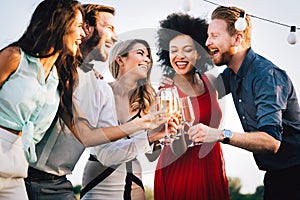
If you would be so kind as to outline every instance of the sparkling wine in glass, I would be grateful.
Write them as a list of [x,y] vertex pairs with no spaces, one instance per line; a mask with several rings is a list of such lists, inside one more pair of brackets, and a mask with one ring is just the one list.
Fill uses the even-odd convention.
[[172,90],[172,88],[162,88],[159,93],[160,102],[159,107],[160,105],[160,110],[165,110],[165,114],[164,114],[167,120],[167,121],[165,124],[165,134],[164,138],[161,142],[162,145],[169,145],[171,141],[171,138],[169,137],[168,130],[168,122],[173,112],[173,102],[174,98]]
[[191,97],[185,96],[187,97],[182,97],[181,100],[181,104],[182,114],[183,122],[189,126],[190,127],[192,126],[195,120],[195,116],[192,104],[190,98]]
[[[190,98],[191,97],[187,97],[189,96],[181,98],[182,111],[183,125],[181,130],[183,134],[184,132],[184,124],[187,124],[189,128],[192,126],[195,120],[195,116],[192,104]],[[197,143],[191,142],[191,143],[189,142],[188,146],[200,145],[202,143]]]
[[[177,115],[179,113],[181,113],[180,99],[179,96],[177,89],[177,88],[178,87],[174,86],[170,89],[172,89],[173,96],[172,107],[172,114]],[[172,140],[176,139],[175,138],[174,134],[173,133],[172,131],[170,134],[171,141]]]

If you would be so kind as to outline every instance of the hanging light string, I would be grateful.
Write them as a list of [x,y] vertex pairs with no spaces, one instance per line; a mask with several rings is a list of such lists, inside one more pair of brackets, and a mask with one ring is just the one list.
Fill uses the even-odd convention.
[[[271,20],[264,18],[260,17],[250,14],[247,13],[247,15],[253,18],[254,18],[265,21],[275,24],[290,28],[290,33],[287,39],[290,44],[296,44],[297,40],[296,30],[300,30],[300,28],[295,26],[296,25],[291,26],[283,23],[277,22],[273,20]],[[216,3],[208,0],[202,0],[205,2],[218,6],[223,6],[221,5]],[[242,23],[238,23],[238,27],[237,25],[236,28],[239,27],[243,27]],[[240,16],[239,18],[243,19],[244,18]],[[238,21],[240,21],[239,19]]]
[[[250,17],[259,19],[265,21],[276,24],[287,27],[291,27],[292,26],[282,23],[278,22],[264,18],[253,15],[247,13],[247,15],[251,16]],[[221,5],[208,0],[202,0],[205,2],[218,6],[223,6]],[[297,28],[297,30],[300,30],[300,28]]]

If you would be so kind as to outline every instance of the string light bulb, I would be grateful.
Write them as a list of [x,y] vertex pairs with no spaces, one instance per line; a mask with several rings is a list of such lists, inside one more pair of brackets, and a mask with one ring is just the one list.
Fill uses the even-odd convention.
[[247,25],[245,17],[245,12],[240,12],[239,17],[235,23],[235,29],[239,31],[242,31],[246,29]]
[[291,26],[290,32],[287,38],[288,43],[292,45],[296,44],[298,40],[296,32],[296,26]]
[[191,12],[191,9],[192,5],[190,4],[192,4],[191,0],[183,0],[183,10],[187,13]]
[[[248,13],[247,15],[252,18],[254,18],[265,21],[275,24],[280,25],[286,27],[290,27],[290,33],[287,38],[288,43],[292,45],[296,44],[298,42],[298,38],[296,32],[296,30],[300,30],[300,28],[295,26],[292,26],[282,23],[268,19],[253,15]],[[234,25],[236,30],[241,31],[245,30],[247,26],[246,18],[245,14],[246,16],[245,12],[241,12],[239,13],[239,17],[236,21]],[[203,0],[203,1],[214,5],[221,6],[220,4],[215,3],[210,0]]]

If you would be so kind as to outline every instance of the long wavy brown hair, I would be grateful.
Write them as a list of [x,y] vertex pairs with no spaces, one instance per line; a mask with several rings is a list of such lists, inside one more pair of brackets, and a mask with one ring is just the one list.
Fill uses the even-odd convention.
[[132,48],[135,44],[140,43],[144,45],[147,49],[149,54],[150,62],[150,69],[147,74],[147,78],[146,79],[142,79],[138,81],[138,87],[134,89],[133,93],[132,94],[129,99],[130,111],[131,112],[135,112],[139,110],[140,110],[144,113],[148,113],[149,111],[150,106],[154,103],[155,99],[156,93],[150,82],[150,77],[153,61],[151,51],[151,49],[147,41],[140,39],[131,39],[133,40],[128,40],[117,43],[113,48],[110,53],[109,60],[109,68],[112,75],[115,79],[118,77],[120,67],[116,61],[116,57],[120,55],[120,56],[125,57],[129,54],[128,53]]
[[68,114],[72,117],[72,94],[77,82],[77,76],[78,78],[77,69],[78,63],[81,59],[81,55],[79,49],[75,57],[67,54],[65,45],[62,38],[67,34],[75,20],[77,10],[79,10],[84,18],[84,12],[80,3],[75,0],[43,0],[36,8],[33,13],[29,24],[26,30],[20,38],[19,40],[7,46],[18,46],[28,55],[39,58],[47,58],[59,52],[59,56],[55,63],[57,68],[60,81],[59,82],[59,88],[61,99],[61,108],[67,111]]
[[29,55],[40,58],[45,58],[53,55],[58,52],[61,54],[65,53],[64,48],[65,50],[63,39],[64,35],[66,35],[75,19],[76,11],[79,10],[84,17],[84,11],[79,2],[74,0],[44,0],[37,6],[33,13],[29,24],[26,30],[20,38],[19,40],[8,46],[17,46],[21,47],[24,52]]

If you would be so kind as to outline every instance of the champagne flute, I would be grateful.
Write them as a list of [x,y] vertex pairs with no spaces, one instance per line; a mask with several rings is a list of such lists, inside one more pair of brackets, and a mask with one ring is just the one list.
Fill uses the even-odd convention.
[[[182,113],[181,106],[180,98],[178,92],[177,87],[175,86],[172,87],[173,99],[173,114],[175,114],[175,115],[179,113]],[[176,137],[174,135],[172,131],[170,135],[170,136],[174,141],[174,139],[179,137],[180,136],[180,132],[179,130],[179,135],[177,132]],[[180,123],[182,123],[182,121],[180,118]]]
[[[181,97],[182,113],[183,122],[183,126],[181,130],[183,133],[184,131],[184,124],[187,124],[189,128],[192,126],[195,120],[195,116],[192,104],[190,99],[191,98],[187,96],[182,98]],[[203,143],[193,143],[187,146],[201,145]]]
[[[179,95],[177,89],[177,88],[178,87],[174,86],[171,88],[173,96],[172,99],[173,99],[172,104],[173,102],[172,106],[173,110],[172,109],[172,114],[178,114],[176,113],[181,112],[181,109]],[[175,138],[175,137],[172,131],[170,134],[171,141],[172,140],[176,139]]]
[[169,145],[171,141],[171,140],[168,133],[168,122],[173,111],[173,99],[174,101],[173,95],[172,88],[162,88],[159,93],[160,101],[160,105],[159,103],[160,109],[161,110],[165,109],[165,116],[167,120],[165,124],[165,135],[162,141],[161,142],[162,145]]
[[189,96],[184,97],[180,98],[181,103],[182,119],[183,123],[188,125],[188,127],[191,127],[193,124],[195,120],[195,116],[192,104]]

